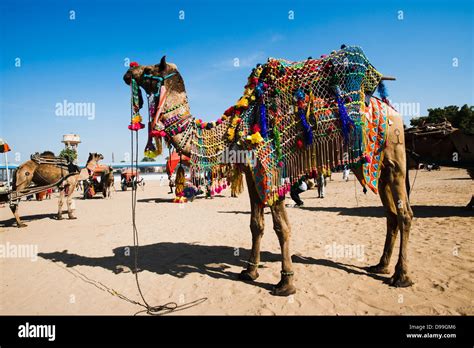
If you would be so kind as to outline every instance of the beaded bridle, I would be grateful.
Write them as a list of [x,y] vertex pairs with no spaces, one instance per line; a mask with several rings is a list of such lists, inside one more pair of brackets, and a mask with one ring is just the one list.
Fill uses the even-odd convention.
[[[153,144],[152,139],[157,137],[170,139],[178,134],[185,132],[185,134],[178,145],[178,151],[182,150],[191,136],[192,132],[193,117],[187,112],[179,112],[186,104],[183,103],[175,105],[168,109],[163,111],[162,110],[167,98],[167,92],[164,83],[166,80],[176,75],[176,71],[165,76],[147,74],[143,74],[143,79],[151,79],[157,81],[156,92],[147,94],[149,106],[148,108],[149,116],[149,136],[146,151],[155,151],[155,147]],[[163,116],[178,110],[177,114],[162,121]]]

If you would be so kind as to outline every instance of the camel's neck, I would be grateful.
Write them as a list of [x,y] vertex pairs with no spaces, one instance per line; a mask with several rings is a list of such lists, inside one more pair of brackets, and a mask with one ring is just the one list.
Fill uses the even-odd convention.
[[93,158],[94,159],[89,160],[86,165],[86,168],[91,171],[94,171],[97,166],[98,166],[98,162],[97,160]]
[[[184,91],[180,93],[173,93],[168,95],[164,104],[160,120],[164,124],[168,132],[172,128],[176,130],[178,124],[182,124],[186,125],[186,129],[191,126],[191,122],[193,121],[186,93]],[[187,131],[179,132],[179,128],[175,135],[168,133],[170,136],[170,141],[174,148],[186,156],[189,156],[191,152],[191,137]],[[178,120],[178,123],[173,121]]]

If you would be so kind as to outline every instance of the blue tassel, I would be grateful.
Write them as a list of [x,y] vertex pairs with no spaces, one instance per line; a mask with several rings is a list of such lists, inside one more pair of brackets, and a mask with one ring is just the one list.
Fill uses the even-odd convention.
[[378,92],[380,96],[383,101],[386,101],[388,97],[388,92],[386,87],[382,80],[378,85],[377,88],[377,92]]
[[261,82],[259,82],[256,87],[255,89],[256,95],[257,97],[261,97],[264,93],[265,89],[263,83]]
[[304,137],[306,145],[311,145],[313,142],[313,136],[312,131],[310,126],[307,122],[306,117],[306,113],[304,109],[302,108],[301,107],[298,111],[298,114],[300,118],[304,131]]
[[346,109],[344,104],[341,99],[339,95],[337,95],[336,98],[339,110],[339,115],[341,122],[341,126],[345,142],[347,143],[349,139],[350,126],[354,126],[354,122],[349,116]]
[[266,108],[265,104],[262,103],[260,106],[260,133],[264,139],[265,138],[266,138],[268,134],[268,130],[266,114]]

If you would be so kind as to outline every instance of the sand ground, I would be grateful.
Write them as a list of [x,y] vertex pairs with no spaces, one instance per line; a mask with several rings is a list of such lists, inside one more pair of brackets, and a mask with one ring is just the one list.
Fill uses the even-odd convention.
[[[292,225],[291,249],[294,256],[295,282],[299,292],[287,298],[274,297],[270,293],[273,284],[279,281],[280,253],[269,210],[265,209],[265,233],[262,244],[262,269],[256,283],[246,283],[236,279],[248,256],[251,243],[249,224],[249,200],[246,192],[235,200],[227,189],[222,196],[211,200],[199,199],[189,204],[172,204],[166,187],[160,187],[159,182],[148,182],[144,191],[138,191],[137,220],[140,242],[139,252],[140,282],[147,301],[153,305],[172,301],[181,304],[207,297],[205,302],[175,314],[277,314],[330,315],[365,314],[388,315],[441,314],[474,315],[473,269],[474,261],[473,235],[474,215],[462,208],[470,199],[474,186],[464,170],[444,169],[437,172],[419,171],[411,199],[415,215],[409,245],[409,264],[414,286],[401,289],[391,287],[382,282],[390,276],[368,274],[363,267],[378,263],[385,237],[385,220],[379,197],[370,192],[364,195],[360,186],[353,181],[343,182],[340,174],[334,174],[325,199],[317,199],[315,189],[301,194],[306,207],[287,209]],[[57,221],[53,218],[57,200],[22,202],[20,211],[28,227],[21,229],[12,226],[11,214],[7,206],[0,209],[0,245],[17,248],[21,245],[32,245],[38,249],[38,259],[4,255],[0,260],[0,314],[135,314],[140,308],[104,291],[104,285],[134,300],[139,299],[134,276],[130,271],[132,259],[128,252],[133,243],[131,220],[131,193],[117,191],[111,199],[75,200],[78,219]],[[398,254],[398,242],[390,265],[393,270]]]

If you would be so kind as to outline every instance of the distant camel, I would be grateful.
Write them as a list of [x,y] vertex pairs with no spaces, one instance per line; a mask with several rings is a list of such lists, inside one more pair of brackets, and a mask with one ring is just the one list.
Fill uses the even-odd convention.
[[106,198],[110,198],[111,196],[112,189],[114,189],[114,178],[113,169],[110,165],[107,170],[101,173],[102,191],[103,197]]
[[[79,180],[84,180],[88,178],[90,173],[97,165],[99,160],[103,159],[103,155],[96,153],[90,153],[87,163],[86,168],[81,170],[70,162],[68,163],[64,159],[56,157],[53,152],[47,151],[36,156],[22,164],[14,172],[12,190],[18,192],[27,189],[32,182],[37,186],[44,186],[53,184],[72,173],[76,173],[68,177],[59,185],[59,190],[60,194],[58,204],[58,210],[57,219],[62,220],[62,211],[63,201],[66,196],[66,198],[69,219],[75,219],[71,205],[76,186]],[[17,227],[25,227],[26,225],[20,220],[19,211],[19,199],[10,205],[10,207],[16,219]]]

